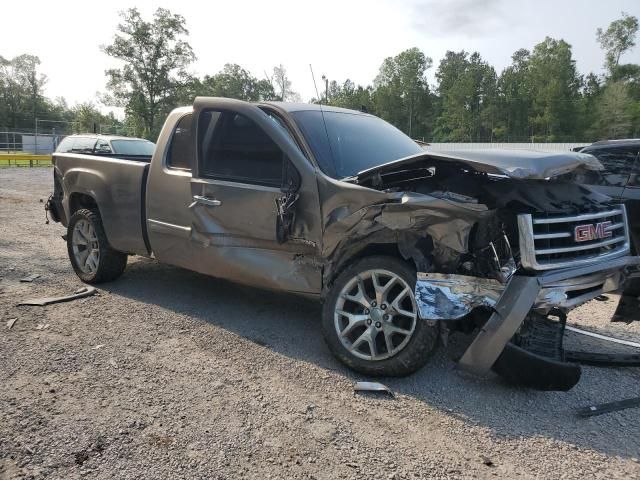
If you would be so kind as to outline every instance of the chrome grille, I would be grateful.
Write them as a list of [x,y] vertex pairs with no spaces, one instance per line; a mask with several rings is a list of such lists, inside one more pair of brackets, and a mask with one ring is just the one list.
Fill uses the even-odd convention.
[[[518,216],[521,263],[524,268],[536,270],[543,270],[576,266],[609,259],[630,253],[630,247],[626,211],[623,204],[597,211],[568,216],[522,214]],[[584,241],[576,241],[576,227],[590,226],[596,231],[598,225],[602,225],[599,232],[604,238],[589,238]],[[587,235],[592,235],[588,230]]]

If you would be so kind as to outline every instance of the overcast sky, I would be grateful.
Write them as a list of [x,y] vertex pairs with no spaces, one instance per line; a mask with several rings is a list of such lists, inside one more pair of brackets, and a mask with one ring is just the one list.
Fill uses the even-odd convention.
[[[260,78],[275,65],[282,63],[287,69],[295,90],[306,100],[315,95],[308,64],[313,65],[319,89],[321,75],[340,81],[350,78],[357,83],[368,84],[373,80],[383,59],[411,47],[418,47],[435,61],[428,75],[432,82],[439,61],[447,50],[477,51],[499,72],[510,63],[512,53],[519,48],[531,48],[548,36],[564,39],[572,45],[578,69],[581,73],[602,72],[603,55],[595,39],[596,27],[606,27],[624,11],[640,17],[640,0],[447,0],[326,0],[319,2],[264,0],[244,0],[176,1],[140,1],[137,6],[145,16],[150,16],[157,7],[163,7],[184,15],[190,32],[189,40],[198,58],[191,71],[198,74],[214,74],[226,63],[238,63]],[[24,52],[40,56],[42,71],[49,77],[45,93],[51,97],[63,96],[71,103],[95,100],[97,92],[104,91],[105,83],[104,70],[113,63],[100,50],[99,45],[111,43],[118,20],[118,12],[136,4],[128,0],[111,0],[99,3],[68,0],[37,2],[23,0],[6,2],[2,6],[2,34],[0,38],[0,55],[11,58]],[[640,63],[640,45],[624,57],[621,61]]]

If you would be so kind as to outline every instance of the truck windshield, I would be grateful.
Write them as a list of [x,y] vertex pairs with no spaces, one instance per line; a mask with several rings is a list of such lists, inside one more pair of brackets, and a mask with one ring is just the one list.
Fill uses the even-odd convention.
[[149,141],[143,140],[112,140],[111,143],[114,154],[131,155],[152,156],[155,147],[155,144]]
[[405,157],[423,152],[420,146],[399,130],[388,123],[374,116],[365,114],[325,111],[323,120],[323,113],[318,110],[290,112],[298,125],[324,173],[334,178],[342,178],[352,176],[363,170]]

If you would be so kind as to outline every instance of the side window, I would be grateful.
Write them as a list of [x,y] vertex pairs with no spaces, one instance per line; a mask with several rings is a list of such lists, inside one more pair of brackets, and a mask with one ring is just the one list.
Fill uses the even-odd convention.
[[95,149],[96,152],[99,153],[109,154],[113,152],[108,142],[102,139],[99,139],[96,144]]
[[187,114],[179,120],[172,136],[167,154],[166,162],[168,167],[171,168],[192,171],[194,154],[193,154],[191,128],[192,118],[192,114]]
[[96,142],[96,138],[86,137],[76,137],[72,148],[69,152],[76,153],[92,154],[94,150],[94,146]]
[[285,155],[275,143],[260,127],[247,117],[233,112],[204,112],[199,120],[200,170],[200,176],[261,185],[280,187],[282,183],[282,174]]
[[598,184],[608,186],[621,187],[625,186],[628,180],[635,162],[638,152],[638,147],[612,147],[586,151],[586,153],[590,153],[598,158],[605,168],[602,172]]

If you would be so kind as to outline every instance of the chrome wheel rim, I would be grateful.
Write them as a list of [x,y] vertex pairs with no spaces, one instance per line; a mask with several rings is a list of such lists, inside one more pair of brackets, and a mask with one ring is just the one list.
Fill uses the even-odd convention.
[[87,220],[81,219],[75,224],[72,235],[72,250],[77,265],[83,273],[92,274],[97,270],[100,257],[100,251],[96,232],[92,224]]
[[364,271],[350,280],[340,292],[334,313],[334,325],[342,345],[353,355],[364,360],[375,361],[385,360],[396,355],[405,348],[414,333],[417,319],[417,309],[413,290],[404,279],[391,271],[380,269]]

